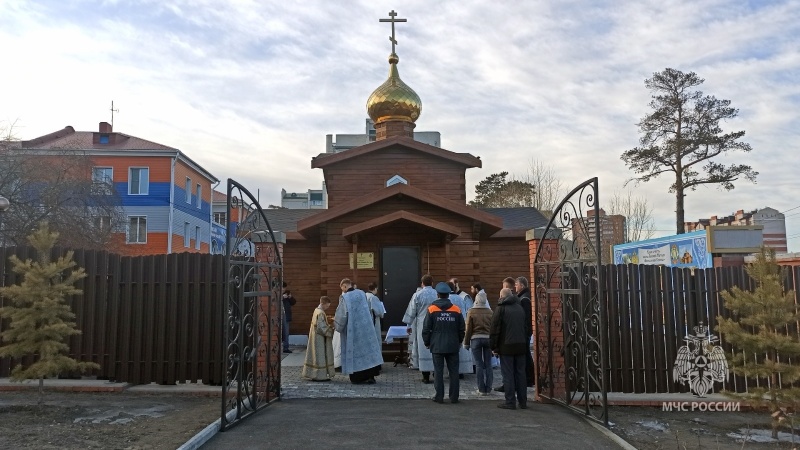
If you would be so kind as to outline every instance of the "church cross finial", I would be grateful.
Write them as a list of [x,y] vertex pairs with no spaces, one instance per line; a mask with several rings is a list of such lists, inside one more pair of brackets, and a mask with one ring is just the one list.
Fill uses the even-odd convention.
[[397,44],[395,37],[395,23],[402,22],[407,22],[407,19],[396,19],[397,13],[393,10],[389,13],[390,19],[379,19],[379,22],[390,22],[392,29],[392,33],[389,39],[392,43],[392,54],[395,54],[395,47]]

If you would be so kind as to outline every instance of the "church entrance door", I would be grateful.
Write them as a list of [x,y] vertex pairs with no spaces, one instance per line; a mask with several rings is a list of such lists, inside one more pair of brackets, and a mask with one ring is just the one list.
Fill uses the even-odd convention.
[[385,331],[390,326],[402,325],[402,319],[411,297],[420,283],[420,249],[416,247],[382,247],[381,252],[381,286],[383,290],[383,300],[387,313],[382,323],[382,327]]

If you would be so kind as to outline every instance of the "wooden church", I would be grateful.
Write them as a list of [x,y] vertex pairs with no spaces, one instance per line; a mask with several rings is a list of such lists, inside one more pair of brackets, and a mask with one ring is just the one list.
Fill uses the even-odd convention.
[[465,174],[468,169],[482,167],[481,159],[468,153],[458,153],[413,140],[415,124],[421,113],[421,101],[417,94],[400,79],[393,39],[388,79],[373,92],[367,101],[367,112],[375,125],[377,141],[337,153],[325,153],[311,159],[311,168],[322,170],[328,193],[328,210],[271,209],[265,211],[273,230],[284,232],[286,239],[283,249],[284,278],[297,301],[292,313],[291,334],[307,334],[310,318],[322,295],[329,295],[336,302],[340,294],[339,281],[350,277],[362,290],[375,281],[388,312],[382,326],[398,325],[423,274],[431,274],[436,282],[456,277],[465,291],[472,282],[481,282],[491,302],[496,300],[504,277],[529,276],[531,264],[525,231],[546,226],[547,220],[534,208],[475,208],[467,205]]

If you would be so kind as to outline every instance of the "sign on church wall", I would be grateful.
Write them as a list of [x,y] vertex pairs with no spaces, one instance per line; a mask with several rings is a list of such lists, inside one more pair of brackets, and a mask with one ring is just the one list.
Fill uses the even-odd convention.
[[[357,269],[374,269],[374,252],[367,252],[361,253],[360,251],[357,255]],[[349,263],[351,270],[353,267],[353,253],[349,253]]]

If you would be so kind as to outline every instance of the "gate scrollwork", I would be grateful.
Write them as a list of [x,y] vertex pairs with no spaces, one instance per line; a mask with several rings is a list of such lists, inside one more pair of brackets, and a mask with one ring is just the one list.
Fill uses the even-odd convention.
[[[222,316],[224,320],[223,340],[224,352],[221,429],[225,431],[280,397],[281,370],[281,293],[283,278],[281,255],[278,241],[262,209],[250,192],[234,180],[228,179],[227,190],[227,215],[225,249],[226,280]],[[230,216],[237,215],[237,220]]]
[[602,221],[599,210],[597,178],[592,178],[573,189],[556,208],[545,230],[539,230],[534,270],[537,372],[536,390],[539,396],[581,412],[608,427],[605,332],[606,328],[603,303],[600,237]]

